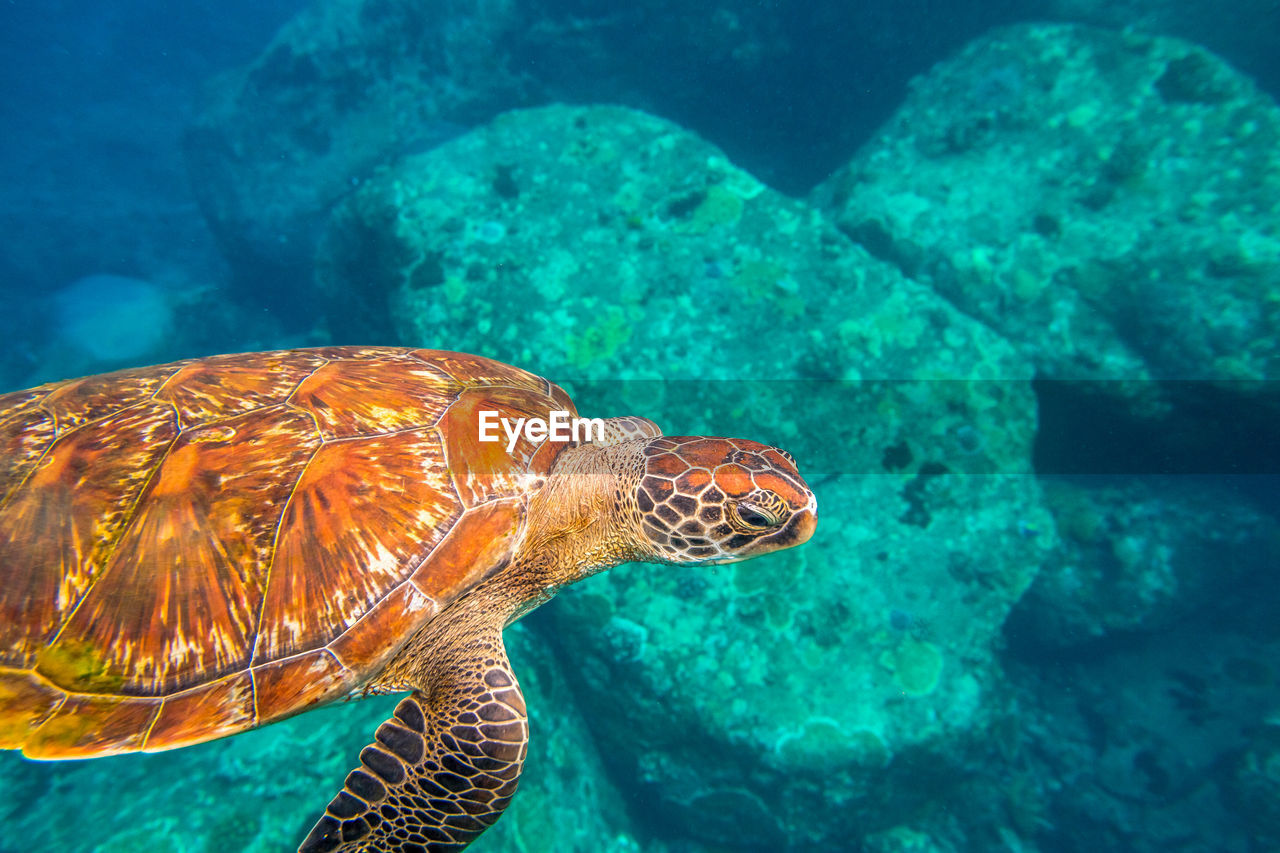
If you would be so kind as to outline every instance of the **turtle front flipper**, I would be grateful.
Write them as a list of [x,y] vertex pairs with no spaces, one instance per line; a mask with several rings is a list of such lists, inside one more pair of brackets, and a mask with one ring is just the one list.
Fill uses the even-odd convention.
[[499,641],[496,650],[490,645],[474,668],[453,665],[435,678],[428,691],[417,691],[400,702],[391,718],[376,729],[375,741],[361,752],[361,765],[347,776],[345,784],[299,849],[299,853],[375,851],[382,853],[438,853],[461,850],[497,820],[515,792],[527,749],[528,726],[525,702]]

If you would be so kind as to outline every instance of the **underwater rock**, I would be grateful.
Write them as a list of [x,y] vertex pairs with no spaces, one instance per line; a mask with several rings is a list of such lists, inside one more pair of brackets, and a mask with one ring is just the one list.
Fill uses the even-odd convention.
[[1051,478],[1043,481],[1046,504],[1054,516],[1063,548],[1043,566],[1009,622],[1011,642],[1063,647],[1084,645],[1114,634],[1161,631],[1197,612],[1220,606],[1223,593],[1241,584],[1258,583],[1272,571],[1280,554],[1280,528],[1274,519],[1226,489],[1209,487],[1202,479],[1185,485],[1177,477],[1094,482],[1091,478]]
[[[921,27],[915,10],[787,0],[765,4],[718,0],[689,5],[662,0],[596,5],[558,0],[496,0],[479,5],[448,0],[318,0],[300,13],[253,63],[216,81],[187,141],[189,168],[202,205],[247,294],[260,299],[292,282],[281,303],[305,290],[318,227],[331,208],[381,165],[430,147],[460,130],[489,120],[501,110],[555,102],[628,104],[678,118],[730,147],[775,185],[799,194],[845,158],[845,140],[864,137],[873,122],[890,111],[910,70],[1009,16],[1007,10],[974,0],[958,4],[945,28]],[[833,67],[877,83],[852,87]]]
[[[379,166],[407,152],[424,150],[460,132],[465,125],[526,101],[524,76],[499,45],[526,22],[516,3],[506,0],[476,5],[452,0],[325,0],[310,6],[287,24],[256,60],[212,82],[203,111],[188,132],[184,146],[197,198],[229,261],[259,299],[272,291],[251,285],[273,276],[277,292],[292,279],[308,279],[318,229],[331,208]],[[284,302],[296,296],[287,290],[278,296]]]
[[53,294],[55,333],[62,345],[80,350],[97,362],[111,364],[140,361],[150,358],[171,333],[173,322],[173,301],[162,289],[147,281],[116,275],[98,274],[82,278]]
[[1228,769],[1228,775],[1223,788],[1223,797],[1228,808],[1240,816],[1245,829],[1259,846],[1273,849],[1280,848],[1280,716],[1274,715],[1251,732],[1248,745],[1237,754]]
[[[1066,25],[1013,26],[980,39],[913,82],[907,102],[872,141],[812,195],[847,235],[1000,331],[1050,379],[1258,381],[1277,378],[1280,368],[1280,110],[1246,78],[1204,49],[1180,40]],[[1135,387],[1113,382],[1111,393],[1135,394]]]
[[[1053,538],[1047,518],[1042,541],[1026,540],[1010,523],[1019,496],[1035,517],[1034,496],[997,477],[958,477],[927,530],[901,522],[893,477],[852,475],[833,479],[817,489],[822,516],[817,537],[794,554],[722,568],[628,566],[569,590],[551,607],[559,648],[585,698],[602,751],[625,795],[665,822],[709,843],[754,850],[810,849],[887,829],[959,797],[958,782],[976,772],[992,729],[1003,719],[1007,694],[994,648],[1002,623]],[[639,656],[620,661],[599,636],[598,620],[618,613],[647,627],[647,643]],[[691,576],[705,581],[695,596],[682,591]],[[911,624],[903,626],[892,613],[906,610]]]
[[[71,853],[149,851],[276,853],[297,847],[357,759],[371,732],[388,716],[399,697],[343,703],[228,739],[161,754],[119,756],[86,762],[32,763],[11,752],[0,753],[0,815],[9,834],[23,840],[23,848]],[[572,694],[546,643],[519,625],[507,632],[507,648],[520,673],[534,732],[519,792],[502,818],[474,848],[500,853],[545,850],[591,853],[661,852],[662,847],[641,847],[634,838],[627,811],[608,782]],[[39,800],[39,810],[24,807]]]
[[1219,598],[1218,606],[1158,633],[1112,636],[1074,653],[1064,649],[1016,650],[1008,671],[1017,709],[1002,753],[994,754],[968,794],[976,809],[1001,803],[1023,843],[1011,849],[1118,849],[1146,852],[1182,847],[1238,853],[1275,848],[1277,808],[1276,708],[1280,706],[1280,681],[1275,664],[1280,648],[1276,592],[1265,583],[1252,583]]
[[345,335],[365,334],[360,323],[392,325],[397,339],[484,353],[522,364],[570,387],[583,415],[645,414],[673,432],[746,435],[793,451],[820,500],[819,534],[802,549],[728,568],[623,567],[584,583],[548,606],[555,639],[614,779],[658,828],[744,849],[783,849],[895,826],[920,802],[946,796],[1003,701],[993,646],[1005,617],[1057,540],[1029,469],[1035,413],[1028,366],[1002,339],[843,237],[814,210],[765,187],[696,135],[666,121],[621,107],[554,107],[509,113],[434,150],[408,159],[367,182],[336,211],[319,253],[321,289]]
[[[14,349],[24,348],[26,363],[10,377],[0,370],[0,381],[30,385],[185,355],[178,334],[182,305],[189,301],[179,289],[136,278],[109,274],[93,274],[79,279],[49,295],[38,324],[27,318],[10,340]],[[25,344],[20,335],[30,339]]]
[[1049,0],[1038,5],[1037,15],[1046,20],[1065,20],[1182,38],[1194,41],[1214,51],[1259,80],[1262,87],[1274,93],[1279,90],[1280,72],[1274,61],[1276,49],[1275,34],[1280,31],[1280,6],[1271,0],[1234,0],[1226,14],[1223,5],[1215,0],[1127,0],[1121,3],[1110,0]]

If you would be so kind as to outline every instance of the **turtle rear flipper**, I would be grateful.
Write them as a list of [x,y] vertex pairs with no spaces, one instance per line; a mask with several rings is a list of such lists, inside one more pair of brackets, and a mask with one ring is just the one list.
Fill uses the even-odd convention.
[[472,668],[457,661],[442,672],[437,670],[428,690],[419,690],[400,702],[391,718],[377,729],[374,742],[361,752],[361,766],[349,773],[344,786],[299,849],[299,853],[353,853],[367,851],[438,853],[462,849],[497,820],[514,794],[527,750],[528,726],[526,706],[498,636],[495,645],[480,643]]

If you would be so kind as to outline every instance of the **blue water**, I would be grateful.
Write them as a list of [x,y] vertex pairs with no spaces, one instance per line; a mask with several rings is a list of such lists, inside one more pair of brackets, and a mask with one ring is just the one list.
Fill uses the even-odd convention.
[[[491,851],[1241,851],[1280,850],[1280,499],[1280,398],[1280,63],[1274,59],[1275,3],[997,3],[761,3],[401,2],[14,2],[0,11],[0,389],[212,354],[342,344],[459,348],[513,363],[562,383],[585,414],[649,416],[672,434],[738,434],[789,449],[820,501],[819,532],[804,547],[729,567],[623,566],[576,586],[508,630],[509,651],[529,702],[533,743],[520,791],[505,817],[472,848]],[[47,764],[0,752],[0,852],[291,850],[303,839],[396,701],[379,696],[178,751]],[[0,581],[11,588],[23,567],[0,564]]]

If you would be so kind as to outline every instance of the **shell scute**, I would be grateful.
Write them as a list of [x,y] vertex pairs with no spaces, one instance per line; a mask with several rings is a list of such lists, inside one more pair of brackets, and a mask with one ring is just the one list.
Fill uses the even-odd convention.
[[291,403],[313,415],[326,439],[349,437],[411,428],[425,424],[434,424],[449,402],[455,385],[447,375],[431,366],[411,359],[382,357],[329,363],[318,368],[303,380],[291,398]]
[[222,440],[206,440],[199,430],[184,432],[172,445],[147,488],[128,527],[114,547],[101,572],[45,656],[75,649],[92,649],[106,667],[92,684],[67,684],[63,671],[51,671],[43,661],[37,668],[58,685],[73,691],[165,695],[249,665],[274,540],[279,509],[320,441],[308,416],[280,406],[229,419]]
[[26,741],[23,748],[24,754],[31,758],[60,759],[88,757],[105,753],[131,751],[141,748],[145,735],[160,709],[160,700],[156,698],[70,695],[35,731]]
[[55,422],[51,414],[35,406],[27,406],[0,421],[0,485],[0,507],[4,506],[39,460],[53,440],[55,433]]
[[0,511],[0,569],[22,566],[23,572],[9,568],[0,587],[0,663],[27,668],[100,573],[143,488],[150,471],[178,432],[171,408],[157,404],[127,408],[57,438]]
[[13,417],[24,414],[37,407],[39,403],[48,393],[51,386],[43,386],[33,389],[11,392],[0,395],[0,425]]
[[[297,353],[303,353],[334,361],[358,361],[374,359],[404,359],[409,357],[410,349],[401,347],[376,347],[341,345],[298,350],[287,350],[278,352],[291,356]],[[248,355],[262,355],[262,353],[251,353]]]
[[153,395],[155,399],[171,403],[178,413],[180,424],[185,428],[264,407],[285,402],[303,380],[327,362],[323,357],[306,353],[274,353],[265,358],[254,358],[254,354],[219,356],[190,363],[168,378]]
[[143,368],[87,377],[49,386],[49,393],[40,401],[40,406],[55,417],[58,432],[61,433],[127,408],[149,402],[156,391],[173,375],[189,363],[179,362],[156,368]]
[[506,564],[515,552],[519,532],[523,526],[523,507],[517,499],[492,502],[468,511],[453,527],[448,534],[414,572],[412,580],[425,594],[438,601],[450,601]]
[[0,667],[0,749],[18,749],[67,697],[66,693],[50,686],[29,672]]
[[391,589],[408,578],[412,570],[440,540],[461,513],[436,432],[428,427],[415,430],[328,443],[318,450],[297,483],[281,521],[254,660],[265,661],[319,648],[351,626]]
[[410,351],[408,355],[416,360],[429,364],[446,373],[454,382],[463,387],[494,386],[506,386],[547,394],[549,383],[541,377],[519,368],[479,356],[443,350],[418,349]]
[[[547,418],[550,410],[545,392],[510,387],[488,387],[461,392],[440,421],[458,495],[468,508],[493,500],[525,494],[530,487],[530,478],[547,474],[566,444],[547,442],[532,442],[522,433],[511,452],[507,450],[508,440],[503,427],[498,426],[486,432],[496,440],[481,441],[481,412],[495,413],[486,421],[495,425],[503,421],[514,424],[520,419]],[[549,447],[551,452],[538,452]],[[569,409],[571,417],[577,412]]]
[[256,724],[252,675],[246,670],[213,681],[165,698],[157,717],[147,733],[143,747],[146,751],[158,751],[180,747],[245,730]]
[[258,721],[264,723],[294,714],[344,695],[357,685],[357,674],[345,667],[326,649],[319,650],[254,667],[252,671],[255,689]]
[[435,614],[439,609],[438,603],[409,580],[394,589],[377,603],[343,634],[326,646],[342,664],[353,671],[362,672],[376,671],[399,649],[400,644],[389,642],[389,638],[401,633],[400,626],[421,623]]

